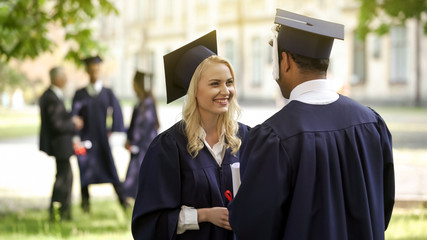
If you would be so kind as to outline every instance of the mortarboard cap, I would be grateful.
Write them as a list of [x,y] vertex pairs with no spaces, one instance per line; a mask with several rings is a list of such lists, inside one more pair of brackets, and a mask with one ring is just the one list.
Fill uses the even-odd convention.
[[344,38],[344,25],[325,21],[304,16],[280,9],[277,9],[275,19],[275,23],[281,25],[278,35],[278,46],[279,50],[285,50],[295,54],[301,55],[307,57],[319,59],[328,59],[332,48],[333,42],[335,38],[343,40]]
[[186,45],[168,54],[164,55],[164,62],[167,97],[167,103],[169,103],[185,95],[186,95],[191,79],[198,65],[205,59],[213,55],[217,55],[217,47],[216,32],[215,30]]
[[153,74],[149,72],[143,72],[136,70],[134,77],[134,81],[139,82],[141,82],[146,86],[150,88],[152,87],[153,83]]
[[137,71],[135,73],[134,79],[136,80],[145,79],[145,77],[147,74],[143,72]]
[[90,64],[96,64],[102,62],[102,61],[101,57],[97,56],[90,56],[92,57],[88,57],[84,59],[83,58],[83,62],[84,62],[86,66]]

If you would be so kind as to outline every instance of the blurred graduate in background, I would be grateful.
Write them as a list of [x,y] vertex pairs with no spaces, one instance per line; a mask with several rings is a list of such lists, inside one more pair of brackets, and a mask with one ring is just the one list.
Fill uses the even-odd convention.
[[[79,132],[80,144],[86,151],[77,155],[79,164],[81,185],[82,203],[83,212],[90,212],[90,205],[89,184],[112,183],[122,207],[127,208],[128,204],[124,196],[121,184],[119,180],[109,142],[109,137],[112,132],[125,132],[122,113],[118,100],[111,89],[103,86],[103,82],[99,78],[100,66],[102,59],[98,56],[84,59],[86,70],[89,76],[90,81],[87,86],[76,91],[72,104],[72,114],[82,117],[84,122],[84,128]],[[107,122],[112,125],[107,126]]]
[[131,156],[125,180],[123,184],[123,189],[125,196],[135,199],[137,190],[139,171],[141,164],[149,146],[152,141],[157,135],[159,127],[159,123],[156,106],[151,87],[152,85],[152,76],[153,75],[137,71],[135,74],[133,81],[133,87],[138,99],[137,103],[134,107],[130,124],[127,133],[127,140],[125,146],[126,149],[130,151]]

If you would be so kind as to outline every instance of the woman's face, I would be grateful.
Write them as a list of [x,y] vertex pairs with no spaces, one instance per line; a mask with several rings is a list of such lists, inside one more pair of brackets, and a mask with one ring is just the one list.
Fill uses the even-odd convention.
[[198,108],[201,115],[211,114],[216,115],[224,113],[228,111],[229,104],[235,93],[234,82],[230,69],[226,65],[222,63],[210,62],[205,67],[202,73],[197,87],[196,98],[198,104]]

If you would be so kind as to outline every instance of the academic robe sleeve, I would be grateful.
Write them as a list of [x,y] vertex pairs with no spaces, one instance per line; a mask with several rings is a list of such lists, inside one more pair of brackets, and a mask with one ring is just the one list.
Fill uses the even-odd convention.
[[80,111],[83,107],[83,101],[81,99],[81,91],[83,90],[78,90],[73,97],[72,102],[72,107],[71,114],[74,116],[78,116],[80,112]]
[[246,144],[241,155],[240,160],[242,183],[236,196],[229,206],[229,217],[231,226],[238,239],[279,239],[281,229],[284,224],[283,213],[287,209],[282,209],[283,204],[289,194],[290,187],[289,174],[286,164],[288,160],[287,154],[282,146],[279,137],[267,126],[260,125],[254,128],[250,131],[247,137]]
[[113,121],[111,131],[114,132],[125,132],[125,130],[122,112],[118,99],[117,99],[112,91],[113,90],[109,90],[110,98],[110,105],[113,109],[112,118],[113,116]]
[[181,196],[181,182],[178,147],[173,137],[164,132],[154,139],[146,154],[140,170],[138,190],[133,213],[132,222],[132,233],[135,240],[158,239],[175,239],[179,213],[181,208],[180,202]]
[[129,127],[127,131],[127,140],[132,144],[134,139],[133,138],[133,134],[135,127],[135,122],[138,115],[138,105],[136,105],[133,110]]
[[395,200],[395,189],[394,168],[392,146],[392,137],[383,119],[374,111],[379,119],[378,122],[379,133],[381,134],[381,141],[383,153],[384,169],[384,175],[383,179],[384,185],[384,216],[385,230],[387,229],[389,222],[391,218],[393,208]]

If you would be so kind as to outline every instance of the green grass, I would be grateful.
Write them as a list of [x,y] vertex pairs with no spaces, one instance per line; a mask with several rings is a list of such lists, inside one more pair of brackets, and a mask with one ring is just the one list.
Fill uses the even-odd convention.
[[[116,201],[112,200],[97,200],[92,202],[91,214],[83,214],[78,205],[73,205],[73,220],[68,222],[49,222],[47,210],[41,209],[24,210],[13,212],[0,213],[0,239],[17,240],[55,240],[59,239],[78,240],[128,240],[132,239],[130,230],[131,218],[131,211],[124,212]],[[385,234],[387,240],[427,240],[427,208],[405,208],[395,209],[389,226]]]
[[427,208],[411,208],[409,209],[395,209],[392,216],[389,226],[386,232],[386,240],[427,240]]
[[35,109],[27,110],[14,110],[10,109],[0,108],[0,139],[16,138],[17,137],[33,136],[39,133],[40,117],[39,119],[38,113]]
[[48,214],[47,210],[35,210],[35,209],[16,212],[12,212],[0,213],[0,239],[17,240],[23,239],[28,240],[66,239],[73,240],[128,240],[132,239],[130,228],[131,210],[124,212],[116,201],[110,200],[100,200],[91,202],[91,214],[83,214],[77,205],[73,206],[73,221],[62,221],[52,222],[48,221]]

